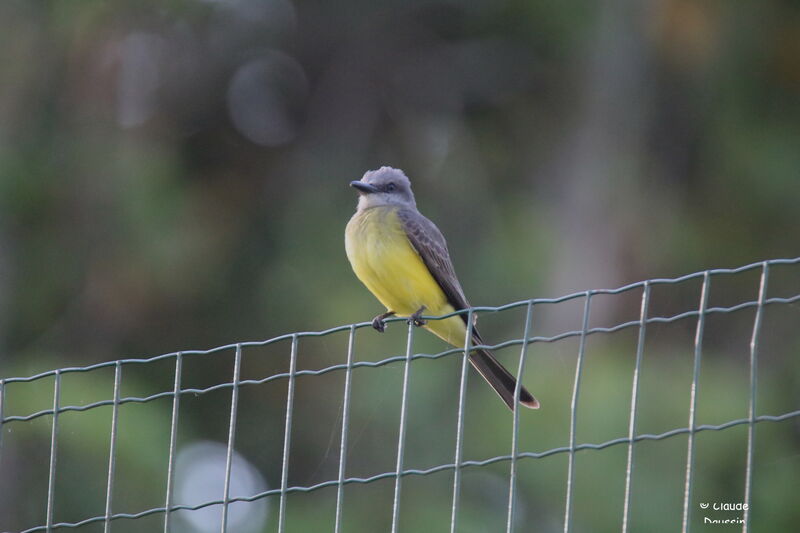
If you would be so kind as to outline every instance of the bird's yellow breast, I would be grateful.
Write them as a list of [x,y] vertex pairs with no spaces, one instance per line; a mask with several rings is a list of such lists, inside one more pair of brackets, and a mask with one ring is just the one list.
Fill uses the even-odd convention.
[[[357,277],[377,298],[388,309],[402,316],[409,316],[425,305],[425,314],[434,316],[447,314],[454,311],[442,290],[408,239],[398,216],[396,207],[382,206],[359,211],[352,217],[346,228],[345,241],[347,256]],[[427,329],[454,345],[463,345],[465,330],[463,320],[456,316],[448,319],[428,322]]]

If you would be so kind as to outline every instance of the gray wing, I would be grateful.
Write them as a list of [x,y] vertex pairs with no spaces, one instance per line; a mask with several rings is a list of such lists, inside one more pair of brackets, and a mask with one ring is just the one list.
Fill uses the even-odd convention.
[[[421,257],[431,274],[443,290],[449,303],[458,311],[470,307],[456,275],[450,258],[445,239],[436,225],[417,211],[409,209],[399,209],[398,215],[407,236],[413,247]],[[467,315],[461,315],[463,320],[467,321]]]
[[[450,304],[457,310],[468,309],[469,305],[457,278],[449,255],[444,237],[435,225],[416,210],[408,209],[399,209],[398,215],[409,241],[420,256],[430,272],[443,290]],[[489,384],[500,396],[509,408],[514,410],[516,402],[514,398],[517,381],[487,349],[477,349],[468,359]],[[539,408],[539,402],[522,386],[518,400],[528,408]],[[477,330],[473,325],[472,334],[474,343],[484,344]],[[468,315],[462,313],[461,318],[467,323]]]

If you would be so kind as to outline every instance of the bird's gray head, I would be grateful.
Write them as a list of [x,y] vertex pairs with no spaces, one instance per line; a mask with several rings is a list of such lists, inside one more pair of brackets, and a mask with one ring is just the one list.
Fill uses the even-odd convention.
[[417,208],[409,179],[401,170],[385,166],[375,170],[367,171],[360,181],[353,181],[349,184],[359,192],[358,210],[381,206],[395,206]]

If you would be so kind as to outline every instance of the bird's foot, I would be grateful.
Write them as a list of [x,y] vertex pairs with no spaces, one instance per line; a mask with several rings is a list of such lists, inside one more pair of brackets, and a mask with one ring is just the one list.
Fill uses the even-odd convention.
[[420,317],[426,309],[424,305],[421,307],[408,318],[408,323],[418,327],[424,326],[428,322]]
[[381,333],[385,331],[386,327],[385,319],[395,314],[395,311],[388,311],[376,316],[372,321],[372,327],[376,330]]

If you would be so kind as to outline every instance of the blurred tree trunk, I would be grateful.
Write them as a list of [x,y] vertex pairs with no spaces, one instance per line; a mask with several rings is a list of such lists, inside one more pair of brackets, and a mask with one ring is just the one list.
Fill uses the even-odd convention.
[[[552,277],[547,285],[549,294],[563,294],[587,288],[613,288],[628,280],[621,279],[626,270],[626,221],[619,216],[633,206],[628,205],[637,195],[631,190],[641,172],[644,138],[652,92],[647,65],[650,46],[644,32],[652,2],[627,0],[610,0],[603,3],[596,21],[595,38],[589,41],[586,56],[587,66],[578,68],[585,78],[576,84],[580,91],[576,98],[579,103],[574,116],[579,118],[568,130],[553,162],[556,204],[562,206],[559,213],[555,213],[557,224],[554,228],[556,245]],[[592,313],[595,317],[611,312],[612,299],[604,299],[593,306]]]

